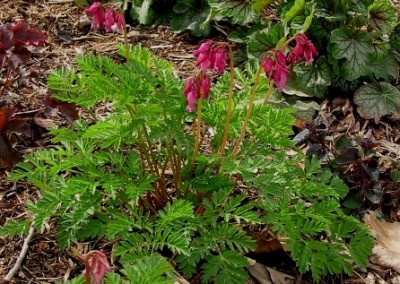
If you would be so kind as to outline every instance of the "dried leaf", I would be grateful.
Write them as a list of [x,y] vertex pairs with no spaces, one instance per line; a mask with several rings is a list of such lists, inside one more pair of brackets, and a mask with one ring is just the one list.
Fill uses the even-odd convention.
[[375,212],[370,211],[364,218],[364,222],[370,229],[372,234],[376,240],[376,243],[373,249],[373,255],[375,258],[377,263],[384,266],[392,268],[398,272],[400,272],[400,222],[390,223],[386,222],[382,222],[377,219]]
[[269,267],[267,267],[259,263],[252,259],[248,258],[249,265],[248,269],[251,275],[261,284],[291,284],[295,283],[295,279],[291,276],[284,273],[278,271]]

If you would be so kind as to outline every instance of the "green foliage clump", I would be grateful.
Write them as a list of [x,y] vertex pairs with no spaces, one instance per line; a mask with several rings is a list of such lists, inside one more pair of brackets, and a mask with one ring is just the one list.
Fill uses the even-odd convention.
[[[32,221],[38,231],[43,232],[50,221],[57,221],[59,246],[66,249],[81,241],[104,238],[116,244],[113,255],[123,267],[120,274],[113,272],[106,275],[105,283],[172,283],[172,267],[167,260],[173,260],[179,270],[188,278],[200,274],[203,283],[244,283],[248,277],[245,254],[255,249],[255,242],[247,233],[253,226],[269,226],[282,237],[302,273],[310,270],[316,282],[324,275],[344,272],[350,274],[354,265],[365,267],[372,248],[372,240],[366,228],[355,218],[347,216],[341,211],[339,202],[346,194],[348,189],[338,177],[325,170],[314,159],[308,160],[292,144],[288,136],[292,133],[293,111],[256,103],[248,128],[248,137],[243,140],[239,154],[227,151],[218,170],[220,158],[216,153],[222,139],[223,121],[227,110],[226,97],[230,78],[226,73],[213,88],[210,100],[204,102],[204,130],[213,130],[206,145],[211,152],[201,150],[197,156],[193,173],[190,161],[194,147],[194,137],[188,123],[194,116],[184,111],[185,105],[181,81],[174,76],[172,64],[155,56],[139,45],[130,49],[128,62],[119,65],[107,57],[87,55],[78,59],[78,71],[62,70],[53,72],[48,79],[49,88],[55,91],[54,98],[74,103],[84,108],[91,117],[89,122],[78,120],[72,128],[51,129],[55,146],[29,154],[12,175],[13,180],[26,179],[40,190],[41,198],[37,203],[28,205],[32,218],[17,225],[21,230],[12,230],[16,223],[10,220],[0,232],[2,236],[21,234]],[[255,66],[248,64],[245,71],[235,70],[237,76],[232,121],[227,140],[232,141],[239,133],[256,75]],[[264,97],[267,80],[260,77],[260,84],[256,91],[257,101]],[[287,150],[298,151],[295,156],[288,155]],[[104,114],[96,111],[99,105],[103,106]],[[80,277],[69,283],[83,283]],[[121,48],[121,55],[127,51]]]

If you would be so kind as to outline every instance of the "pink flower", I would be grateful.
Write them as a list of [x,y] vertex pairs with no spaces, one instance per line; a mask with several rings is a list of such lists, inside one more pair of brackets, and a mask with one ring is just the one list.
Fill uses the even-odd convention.
[[193,52],[194,56],[198,57],[196,64],[196,66],[200,66],[200,69],[204,71],[211,69],[216,71],[220,74],[224,72],[227,60],[227,53],[224,47],[219,44],[215,44],[210,40],[201,44],[199,48]]
[[318,53],[313,44],[307,37],[304,33],[299,33],[295,38],[296,44],[294,48],[291,53],[289,53],[287,60],[289,61],[292,66],[300,61],[303,56],[307,64],[311,64],[313,61],[313,57],[318,55]]
[[122,12],[121,11],[117,11],[115,15],[115,21],[112,27],[111,27],[113,31],[120,33],[122,32],[123,24],[123,18],[124,16]]
[[274,50],[269,52],[262,62],[262,66],[264,70],[265,74],[269,79],[273,79],[279,90],[282,90],[286,84],[287,78],[290,74],[287,66],[286,57],[282,51],[278,50]]
[[187,112],[191,112],[195,110],[195,104],[200,98],[207,99],[209,98],[209,94],[211,86],[211,80],[207,73],[200,71],[199,75],[189,77],[186,81],[184,90],[184,94],[187,100],[188,104],[186,108]]
[[97,14],[101,9],[102,11],[101,4],[100,2],[96,2],[92,3],[90,7],[86,9],[85,10],[86,15],[91,16],[95,16],[93,15]]
[[105,16],[104,27],[106,31],[106,32],[110,32],[112,29],[112,25],[114,24],[115,20],[115,13],[113,8],[108,8],[105,12]]
[[[109,264],[106,256],[103,252],[95,250],[94,251],[90,251],[88,254],[79,256],[81,259],[85,260],[85,265],[87,261],[88,267],[81,273],[86,276],[88,274],[93,277],[94,284],[101,284],[105,274],[110,271],[111,271],[111,268]],[[90,258],[87,260],[88,256]]]

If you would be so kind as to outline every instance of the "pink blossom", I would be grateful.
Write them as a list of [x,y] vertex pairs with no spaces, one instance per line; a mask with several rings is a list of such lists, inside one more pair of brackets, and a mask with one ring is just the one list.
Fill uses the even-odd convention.
[[265,74],[269,79],[273,79],[279,90],[282,90],[286,84],[287,78],[290,74],[287,66],[286,57],[282,51],[278,50],[274,50],[269,52],[262,62],[262,66],[264,70]]
[[295,36],[295,38],[296,44],[294,48],[289,54],[287,60],[289,61],[292,66],[300,61],[303,56],[307,64],[311,64],[313,61],[313,57],[318,55],[318,53],[313,44],[311,40],[310,41],[304,33],[301,33]]
[[124,16],[122,12],[121,11],[117,11],[115,15],[115,21],[112,27],[112,30],[116,32],[121,33],[123,26],[123,18]]
[[211,87],[211,80],[209,76],[205,72],[201,71],[200,73],[195,76],[192,76],[187,79],[184,90],[184,94],[187,100],[188,104],[186,108],[187,112],[191,112],[195,110],[195,104],[200,98],[207,99],[209,98],[209,94]]
[[193,52],[194,56],[198,57],[196,64],[196,66],[200,66],[200,69],[204,71],[211,69],[216,71],[221,74],[224,70],[227,62],[227,53],[224,47],[220,44],[214,43],[210,40],[201,44],[199,48]]
[[86,15],[91,16],[95,16],[93,15],[97,14],[101,9],[102,11],[101,4],[100,2],[95,2],[91,4],[89,8],[85,9],[85,11]]
[[223,73],[226,65],[227,59],[227,53],[225,49],[219,46],[215,50],[215,57],[214,68],[219,74]]
[[112,29],[112,25],[114,24],[115,20],[115,12],[113,8],[107,8],[105,12],[105,16],[104,27],[107,32],[110,32]]
[[103,252],[95,250],[94,250],[85,255],[81,255],[80,257],[84,260],[88,257],[90,258],[87,260],[88,266],[82,273],[84,275],[90,274],[93,278],[94,284],[101,284],[105,274],[110,271],[111,271],[111,268],[109,264],[106,256]]

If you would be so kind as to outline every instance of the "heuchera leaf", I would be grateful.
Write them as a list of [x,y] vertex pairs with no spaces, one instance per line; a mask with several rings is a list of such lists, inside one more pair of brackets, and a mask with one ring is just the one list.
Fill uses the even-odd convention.
[[299,64],[295,66],[294,71],[296,74],[300,83],[300,86],[307,94],[318,97],[322,97],[325,96],[327,89],[331,84],[331,80],[330,67],[325,57],[321,56],[315,63],[311,65]]
[[355,92],[354,101],[357,106],[358,113],[365,119],[374,119],[379,120],[382,116],[398,111],[400,107],[400,91],[389,83],[385,82],[381,82],[373,84],[368,84],[361,87]]
[[34,28],[30,27],[27,23],[21,21],[14,24],[7,24],[0,27],[0,69],[1,69],[6,58],[8,59],[11,70],[15,70],[19,64],[25,64],[29,59],[31,55],[30,51],[25,46],[30,45],[36,46],[44,44],[47,39],[47,35],[41,32]]
[[277,24],[270,28],[266,28],[251,35],[248,42],[247,46],[247,50],[250,58],[254,58],[261,59],[266,51],[270,49],[275,47],[282,37],[283,38],[285,35],[285,29],[283,25]]
[[38,45],[43,45],[47,39],[47,35],[41,32],[34,28],[30,27],[29,26],[26,22],[20,22],[16,23],[12,28],[13,34],[13,44],[16,45],[19,43],[37,46]]
[[368,7],[369,13],[369,25],[375,29],[382,33],[388,33],[392,31],[394,26],[397,22],[396,14],[393,6],[386,0],[380,0],[382,1],[377,1]]
[[210,8],[206,1],[203,0],[199,1],[195,1],[191,2],[182,0],[178,0],[176,4],[173,9],[175,14],[171,22],[171,26],[175,32],[182,32],[186,30],[190,30],[193,35],[201,37],[207,36],[210,32],[211,27],[209,22],[206,21],[208,16],[210,12]]
[[12,70],[14,70],[20,65],[27,63],[31,56],[31,52],[23,45],[16,45],[12,50],[12,51],[8,56],[9,63]]
[[229,18],[230,22],[234,24],[247,25],[254,22],[258,20],[259,14],[253,9],[251,1],[235,0],[208,0],[209,5],[217,10],[219,16]]
[[352,31],[346,28],[341,28],[333,31],[330,40],[332,44],[332,55],[336,60],[342,59],[346,59],[343,65],[344,77],[348,80],[354,80],[358,78],[363,75],[367,75],[368,73],[367,64],[369,55],[373,52],[372,45],[372,39],[370,35],[366,32],[358,32],[353,35]]
[[371,58],[368,63],[367,65],[369,70],[370,70],[371,75],[372,73],[376,79],[380,79],[381,78],[387,81],[398,78],[398,62],[392,53],[388,53],[385,57],[381,58]]

